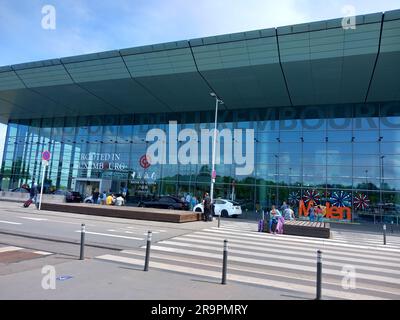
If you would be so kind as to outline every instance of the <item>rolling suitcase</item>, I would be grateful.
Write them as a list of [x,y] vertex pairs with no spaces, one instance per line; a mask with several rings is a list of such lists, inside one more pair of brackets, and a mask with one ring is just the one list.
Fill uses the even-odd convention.
[[264,232],[264,220],[260,220],[258,223],[258,232]]
[[32,199],[28,199],[25,203],[24,201],[23,207],[25,208],[28,208],[32,203],[33,202]]

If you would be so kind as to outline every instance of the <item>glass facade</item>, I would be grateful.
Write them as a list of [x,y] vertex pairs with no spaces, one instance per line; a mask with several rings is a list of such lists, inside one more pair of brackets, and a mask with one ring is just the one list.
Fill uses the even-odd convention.
[[[288,201],[298,208],[300,200],[316,199],[318,203],[341,207],[351,207],[353,214],[352,219],[364,213],[381,213],[396,216],[400,211],[400,102],[388,103],[331,105],[235,110],[223,110],[219,112],[219,129],[255,129],[255,167],[252,174],[245,176],[235,175],[235,164],[217,164],[216,197],[234,198],[242,203],[244,211],[250,214],[261,207],[266,207]],[[52,156],[45,173],[45,187],[47,192],[59,189],[73,189],[87,194],[94,187],[119,193],[122,188],[128,188],[130,202],[136,202],[141,198],[154,195],[191,193],[200,197],[204,191],[209,190],[211,165],[156,164],[146,168],[141,161],[147,150],[146,134],[151,129],[156,128],[168,131],[168,121],[177,121],[179,130],[187,128],[194,129],[198,132],[203,128],[213,129],[214,123],[214,112],[201,112],[53,118],[9,121],[0,179],[2,191],[12,189],[25,184],[31,185],[33,179],[40,181],[43,168],[41,164],[41,152],[49,150]],[[223,144],[220,151],[223,159]]]

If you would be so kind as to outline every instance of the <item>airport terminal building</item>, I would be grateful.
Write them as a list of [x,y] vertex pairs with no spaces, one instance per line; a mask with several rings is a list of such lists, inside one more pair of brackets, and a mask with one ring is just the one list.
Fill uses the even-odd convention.
[[[214,91],[223,102],[218,111],[218,130],[254,129],[254,171],[245,175],[237,175],[236,164],[219,163],[216,167],[216,196],[238,200],[248,212],[287,200],[297,208],[312,201],[338,208],[350,208],[352,213],[348,220],[375,213],[397,219],[400,214],[400,10],[388,12],[357,16],[355,28],[344,29],[340,19],[139,47],[0,67],[0,121],[8,125],[5,148],[0,175],[1,190],[9,190],[41,180],[44,168],[46,191],[73,189],[87,195],[95,188],[115,192],[127,187],[130,203],[145,197],[169,194],[180,195],[188,192],[199,197],[210,188],[211,163],[184,164],[180,163],[147,164],[145,156],[150,143],[146,137],[151,129],[169,130],[170,121],[176,122],[177,130],[193,129],[200,134],[201,129],[214,129],[215,99],[209,96]],[[42,153],[45,149],[52,154],[47,168],[42,166]],[[167,146],[177,144],[177,150],[185,141],[166,141]],[[219,145],[222,160],[224,147],[221,139]]]

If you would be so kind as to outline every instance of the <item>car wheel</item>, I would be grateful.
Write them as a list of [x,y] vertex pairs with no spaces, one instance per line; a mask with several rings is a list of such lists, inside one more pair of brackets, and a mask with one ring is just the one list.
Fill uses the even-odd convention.
[[88,204],[92,203],[92,201],[88,200],[86,201],[84,202]]
[[228,213],[227,210],[222,210],[221,212],[221,216],[224,217],[228,217]]
[[202,213],[202,210],[200,208],[196,208],[195,211],[196,212],[198,213]]
[[140,203],[139,206],[139,207],[144,208],[145,208],[145,204],[144,203]]

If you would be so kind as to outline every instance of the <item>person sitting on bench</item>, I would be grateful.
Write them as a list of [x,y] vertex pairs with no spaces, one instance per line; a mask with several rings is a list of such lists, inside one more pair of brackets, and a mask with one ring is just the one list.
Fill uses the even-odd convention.
[[272,233],[276,234],[275,230],[278,223],[278,218],[282,216],[280,212],[276,207],[274,204],[272,207],[272,210],[270,211],[269,228],[269,232]]

